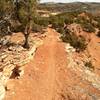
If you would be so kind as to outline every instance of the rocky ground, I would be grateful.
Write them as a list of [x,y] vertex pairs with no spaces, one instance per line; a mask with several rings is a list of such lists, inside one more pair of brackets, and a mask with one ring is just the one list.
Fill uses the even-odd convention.
[[86,40],[87,44],[88,43],[86,51],[82,53],[76,53],[78,54],[74,57],[79,57],[78,61],[79,59],[83,59],[84,62],[88,62],[91,61],[93,66],[94,66],[94,69],[95,73],[99,74],[100,76],[100,38],[96,35],[98,31],[97,29],[96,33],[91,33],[83,31],[83,30],[79,24],[74,23],[68,26],[68,28],[78,36],[83,36]]
[[[0,52],[0,100],[2,100],[3,96],[4,97],[7,87],[6,89],[6,84],[9,79],[13,79],[17,78],[17,79],[22,75],[24,74],[24,68],[23,66],[28,63],[32,58],[33,60],[33,57],[38,46],[42,44],[42,40],[38,38],[35,38],[34,35],[31,35],[29,38],[30,49],[28,50],[23,48],[22,46],[24,39],[23,40],[23,35],[20,33],[16,33],[16,34],[11,35],[13,36],[6,36],[0,40],[0,42],[5,46],[1,47]],[[4,45],[6,45],[9,44],[9,46],[8,47]]]
[[49,28],[47,30],[46,37],[42,38],[43,42],[43,45],[39,46],[36,51],[34,58],[27,64],[24,67],[24,74],[18,79],[9,79],[6,86],[6,92],[5,99],[3,100],[100,100],[100,81],[99,74],[94,71],[93,69],[87,68],[84,64],[84,62],[86,62],[92,59],[87,52],[86,50],[86,53],[79,54],[75,52],[75,49],[68,44],[63,43],[59,38],[59,34],[54,30]]

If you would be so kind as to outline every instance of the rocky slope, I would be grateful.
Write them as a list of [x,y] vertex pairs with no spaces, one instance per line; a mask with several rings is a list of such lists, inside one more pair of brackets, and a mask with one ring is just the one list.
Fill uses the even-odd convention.
[[[6,84],[9,79],[19,78],[20,76],[24,74],[24,68],[23,66],[27,63],[32,59],[33,59],[33,57],[37,47],[41,44],[42,44],[42,40],[39,40],[38,38],[34,40],[34,38],[31,38],[29,44],[30,42],[30,49],[28,50],[24,49],[19,43],[23,43],[20,41],[23,41],[23,37],[21,33],[16,33],[18,34],[15,34],[11,36],[4,36],[6,37],[2,38],[1,43],[2,41],[3,45],[5,45],[9,42],[14,44],[15,45],[11,45],[8,47],[2,48],[1,46],[0,55],[0,100],[4,100],[3,99],[5,95],[5,93],[7,89]],[[9,39],[7,38],[10,37]]]

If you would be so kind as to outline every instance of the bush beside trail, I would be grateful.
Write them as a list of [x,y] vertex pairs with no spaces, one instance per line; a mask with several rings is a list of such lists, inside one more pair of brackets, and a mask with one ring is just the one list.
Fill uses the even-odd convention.
[[87,46],[85,38],[81,36],[79,37],[80,36],[76,36],[76,34],[72,32],[68,29],[64,30],[66,31],[62,31],[61,36],[62,41],[67,43],[71,43],[69,44],[75,48],[77,52],[84,51],[85,50]]

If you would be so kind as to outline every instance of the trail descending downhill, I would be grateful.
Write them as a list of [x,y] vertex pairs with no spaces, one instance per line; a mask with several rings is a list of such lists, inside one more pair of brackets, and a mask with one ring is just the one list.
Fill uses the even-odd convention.
[[37,49],[35,57],[30,63],[25,66],[25,73],[21,79],[17,80],[12,80],[7,84],[12,84],[13,86],[11,90],[7,92],[7,94],[5,98],[5,100],[53,100],[54,96],[55,98],[56,86],[56,72],[58,68],[59,70],[59,66],[63,66],[66,65],[66,59],[67,59],[65,55],[66,55],[65,51],[64,50],[64,45],[62,43],[58,42],[59,35],[53,30],[48,29],[48,33],[47,36],[44,40],[44,44]]
[[100,96],[100,91],[95,88],[87,81],[82,79],[79,75],[79,74],[70,69],[68,66],[69,61],[67,56],[68,56],[65,50],[65,45],[63,42],[59,41],[59,34],[55,31],[52,29],[48,28],[47,30],[48,32],[46,37],[45,37],[43,45],[40,46],[37,50],[34,58],[31,62],[26,65],[25,66],[25,72],[23,76],[19,79],[13,79],[9,80],[8,84],[6,85],[10,88],[9,89],[6,93],[5,99],[3,100],[100,100],[98,99]]

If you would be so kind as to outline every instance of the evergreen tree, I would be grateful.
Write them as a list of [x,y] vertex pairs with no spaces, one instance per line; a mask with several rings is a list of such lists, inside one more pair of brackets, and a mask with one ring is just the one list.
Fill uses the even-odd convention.
[[23,46],[25,48],[29,48],[28,39],[30,33],[32,29],[32,25],[34,24],[33,18],[34,18],[36,12],[36,8],[38,3],[38,0],[19,0],[21,1],[15,0],[16,12],[15,10],[17,18],[21,24],[21,29],[23,32],[25,38],[25,42]]
[[10,29],[11,23],[10,25],[10,20],[13,14],[13,1],[11,0],[0,0],[0,35],[4,36],[5,35],[11,33]]

